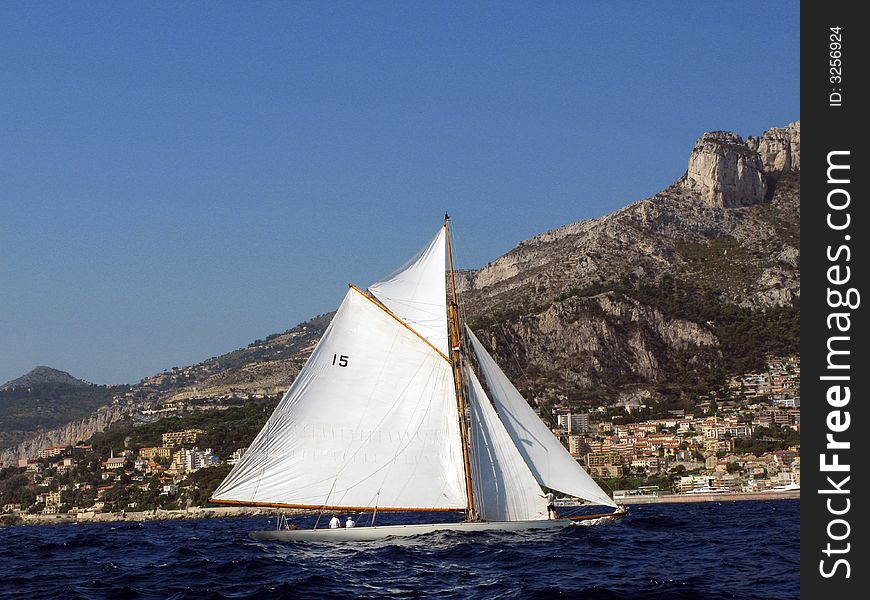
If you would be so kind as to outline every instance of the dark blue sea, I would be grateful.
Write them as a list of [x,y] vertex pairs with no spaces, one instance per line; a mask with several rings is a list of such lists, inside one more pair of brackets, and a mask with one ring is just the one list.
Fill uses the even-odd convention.
[[[799,597],[799,501],[638,505],[619,523],[588,527],[571,527],[564,530],[514,533],[438,533],[392,541],[327,544],[258,542],[247,539],[248,530],[274,528],[274,519],[261,518],[0,528],[0,598],[218,599],[349,598],[363,597],[526,598],[674,599],[687,598],[791,599]],[[384,515],[379,524],[427,521],[419,515]],[[314,521],[299,519],[300,526],[307,527]]]

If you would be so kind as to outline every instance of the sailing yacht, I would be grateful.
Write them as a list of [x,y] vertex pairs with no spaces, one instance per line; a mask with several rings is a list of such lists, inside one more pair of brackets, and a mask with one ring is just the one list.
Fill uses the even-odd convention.
[[[470,329],[461,325],[453,265],[449,216],[444,223],[427,246],[391,276],[362,290],[352,284],[317,347],[249,448],[209,500],[217,504],[372,513],[372,526],[334,529],[254,531],[249,535],[256,539],[299,540],[369,540],[437,531],[517,530],[561,527],[577,523],[577,519],[550,519],[541,486],[618,511],[584,517],[595,521],[625,514],[575,460],[530,407]],[[465,512],[464,522],[380,526],[373,523],[379,512]]]

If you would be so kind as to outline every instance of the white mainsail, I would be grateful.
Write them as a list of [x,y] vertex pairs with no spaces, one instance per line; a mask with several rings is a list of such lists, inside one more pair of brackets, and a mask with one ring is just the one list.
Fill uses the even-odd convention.
[[368,290],[388,308],[441,352],[449,355],[446,302],[446,234],[445,227],[441,227],[429,244],[420,251],[407,263],[387,279],[370,285]]
[[468,326],[466,330],[499,416],[506,429],[534,476],[541,485],[598,504],[616,507],[615,503],[577,462],[534,412],[523,397],[501,370]]
[[214,500],[256,504],[394,509],[463,509],[467,505],[463,460],[451,364],[410,329],[354,287],[347,294],[324,336],[261,432],[213,496]]
[[546,502],[538,483],[524,461],[489,401],[479,381],[471,369],[466,366],[463,370],[468,384],[471,422],[472,453],[474,460],[472,471],[475,508],[480,518],[486,521],[511,521],[540,520],[548,518]]

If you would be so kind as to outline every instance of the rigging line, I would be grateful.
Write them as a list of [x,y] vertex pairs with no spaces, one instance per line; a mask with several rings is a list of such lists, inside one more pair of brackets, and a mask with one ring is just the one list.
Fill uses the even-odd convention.
[[[502,402],[504,411],[495,410],[500,419],[510,417],[510,420],[533,440],[541,446],[543,450],[549,454],[549,450],[546,446],[526,425],[522,420],[510,410],[506,403]],[[510,394],[509,389],[500,383],[491,380],[486,375],[483,368],[481,368],[483,380],[487,391],[494,397],[498,396],[493,392],[496,388],[500,391],[502,397],[506,397]],[[478,362],[478,366],[485,360],[489,363],[491,362],[496,369],[501,370],[493,357],[477,356],[477,350],[472,343],[473,353]],[[478,339],[484,353],[487,350]],[[506,375],[502,372],[506,380],[510,382]],[[520,395],[527,404],[524,396]]]
[[520,376],[526,383],[529,389],[533,389],[532,383],[526,374],[526,370],[520,365],[515,352],[511,349],[512,347],[509,340],[503,329],[500,325],[497,330],[501,335],[504,340],[507,347],[507,353],[509,357],[513,361],[519,372]]
[[364,292],[359,288],[353,284],[349,284],[349,287],[371,302],[389,315],[399,323],[418,337],[422,341],[439,355],[450,363],[450,359],[427,339],[409,325],[374,297]]
[[[322,505],[320,510],[318,514],[318,517],[315,523],[314,528],[315,529],[317,529],[317,525],[319,524],[321,518],[324,511],[325,504],[323,505]],[[328,502],[329,497],[331,494],[337,480],[337,475],[332,485],[332,487],[327,495],[326,500]]]

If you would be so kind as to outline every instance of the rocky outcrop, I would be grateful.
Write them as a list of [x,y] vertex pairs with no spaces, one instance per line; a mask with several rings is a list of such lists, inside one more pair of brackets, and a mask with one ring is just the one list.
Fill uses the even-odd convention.
[[783,173],[800,171],[800,122],[798,121],[781,128],[772,128],[759,137],[750,137],[745,141],[736,133],[720,131],[705,133],[697,142],[690,158],[687,172],[680,184],[708,203],[728,208],[753,205],[765,200],[769,180],[777,180]]
[[[534,376],[537,384],[547,381],[552,388],[588,388],[618,384],[633,384],[659,382],[664,374],[663,364],[681,361],[698,366],[710,364],[720,356],[718,340],[708,327],[683,319],[666,317],[660,311],[626,296],[610,292],[590,297],[570,298],[553,304],[544,311],[481,330],[480,334],[484,344],[491,348],[498,361],[508,373],[523,385],[522,377]],[[548,369],[553,364],[563,368]]]
[[782,128],[773,128],[767,131],[759,138],[749,137],[746,143],[748,148],[759,155],[765,173],[770,176],[776,176],[788,171],[800,171],[800,123],[799,121]]
[[762,160],[759,155],[746,144],[740,136],[733,132],[707,132],[699,139],[692,151],[683,185],[706,202],[727,208],[752,205],[762,202],[766,196],[767,186]]
[[12,448],[0,452],[0,465],[8,465],[15,464],[19,458],[35,457],[41,449],[56,445],[69,445],[89,438],[96,433],[103,431],[113,423],[120,420],[130,413],[130,407],[114,405],[100,408],[88,417],[81,420],[72,422],[60,427],[42,432]]

